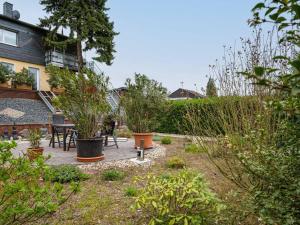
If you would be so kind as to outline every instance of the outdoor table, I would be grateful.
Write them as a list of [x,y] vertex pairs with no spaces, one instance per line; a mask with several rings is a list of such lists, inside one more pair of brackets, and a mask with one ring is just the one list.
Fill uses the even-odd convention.
[[67,129],[72,129],[76,126],[73,124],[52,124],[52,148],[55,148],[54,136],[55,134],[55,128],[62,128],[63,130],[63,150],[66,151],[66,143],[67,133]]

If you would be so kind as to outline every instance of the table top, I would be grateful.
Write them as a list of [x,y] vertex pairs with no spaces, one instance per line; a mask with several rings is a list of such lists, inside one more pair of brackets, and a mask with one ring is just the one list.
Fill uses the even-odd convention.
[[52,124],[53,127],[66,128],[73,128],[76,126],[73,124]]

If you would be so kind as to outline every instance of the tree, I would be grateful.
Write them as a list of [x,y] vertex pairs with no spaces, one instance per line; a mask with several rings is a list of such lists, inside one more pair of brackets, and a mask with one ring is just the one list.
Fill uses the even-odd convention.
[[206,88],[206,96],[209,97],[216,97],[217,95],[217,90],[214,80],[215,79],[209,78]]
[[[44,28],[48,28],[50,31],[46,39],[46,44],[63,49],[72,44],[76,44],[77,48],[77,54],[79,69],[83,68],[83,60],[82,51],[87,51],[92,49],[96,50],[97,55],[94,59],[100,62],[103,62],[110,66],[114,58],[113,53],[115,52],[114,47],[114,36],[118,34],[114,30],[114,23],[109,21],[109,18],[107,14],[108,9],[105,5],[107,0],[66,0],[62,1],[52,0],[41,0],[41,4],[45,7],[44,9],[50,16],[40,19],[40,26]],[[59,37],[58,32],[61,29],[68,29],[69,32],[68,39]]]

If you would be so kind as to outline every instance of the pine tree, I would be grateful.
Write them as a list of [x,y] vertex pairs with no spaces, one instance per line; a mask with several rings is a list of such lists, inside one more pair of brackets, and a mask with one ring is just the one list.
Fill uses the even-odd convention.
[[206,89],[206,96],[209,97],[214,97],[218,96],[217,94],[217,90],[214,80],[211,78],[209,78]]
[[[103,62],[110,66],[114,58],[113,53],[115,53],[114,46],[114,36],[118,34],[114,30],[114,23],[109,21],[109,18],[106,12],[109,10],[105,5],[107,0],[41,0],[41,5],[45,6],[44,10],[50,15],[40,19],[40,26],[49,29],[49,33],[46,39],[46,44],[52,47],[57,47],[63,49],[72,44],[77,46],[77,55],[78,63],[80,70],[83,66],[83,60],[82,51],[87,51],[92,49],[96,50],[97,55],[94,59],[100,62]],[[59,37],[58,32],[62,29],[67,29],[69,32],[68,39],[63,39]]]

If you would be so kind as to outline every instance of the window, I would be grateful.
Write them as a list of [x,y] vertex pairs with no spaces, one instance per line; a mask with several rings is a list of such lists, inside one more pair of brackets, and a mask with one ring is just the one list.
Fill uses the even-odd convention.
[[0,43],[2,43],[10,45],[17,46],[17,33],[15,32],[10,31],[3,29],[0,28]]
[[31,67],[28,68],[28,69],[30,73],[34,79],[33,90],[38,90],[40,89],[39,85],[40,87],[39,83],[40,85],[39,80],[39,69]]
[[1,64],[11,71],[14,71],[14,64],[4,62],[0,62],[0,64]]

